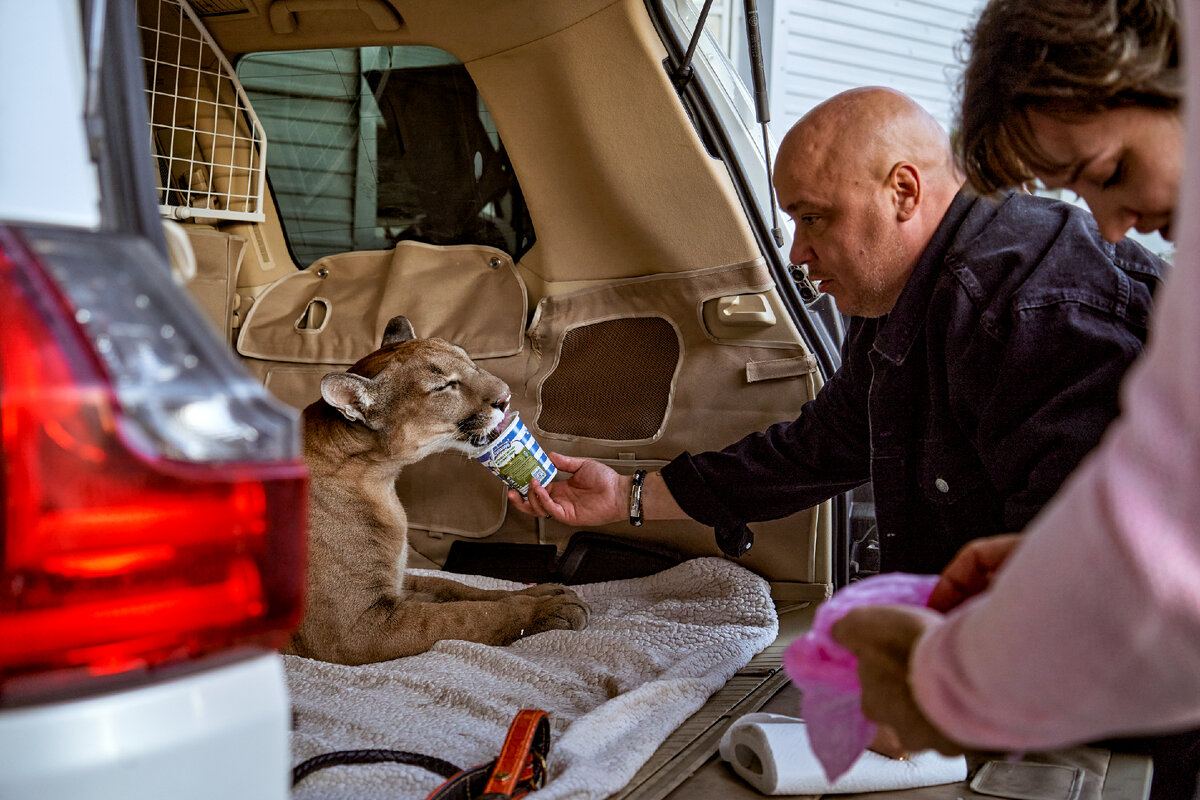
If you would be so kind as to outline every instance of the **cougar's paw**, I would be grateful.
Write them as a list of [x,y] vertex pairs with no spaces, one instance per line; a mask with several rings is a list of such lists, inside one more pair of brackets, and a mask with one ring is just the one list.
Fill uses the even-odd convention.
[[[525,636],[551,630],[581,630],[586,627],[590,612],[589,606],[567,587],[555,584],[547,584],[531,588],[544,590],[537,596],[538,600],[531,624],[525,631]],[[532,593],[529,589],[524,593]]]
[[544,583],[534,585],[522,590],[517,591],[516,594],[536,597],[568,594],[574,596],[574,592],[564,585],[556,583]]

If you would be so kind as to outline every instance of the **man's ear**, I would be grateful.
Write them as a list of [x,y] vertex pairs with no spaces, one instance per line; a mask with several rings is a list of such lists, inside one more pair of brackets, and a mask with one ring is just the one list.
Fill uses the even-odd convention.
[[348,420],[366,422],[366,415],[374,399],[371,380],[359,375],[344,372],[327,374],[321,381],[321,397],[330,405],[342,413]]
[[909,162],[901,161],[894,165],[888,177],[888,187],[893,193],[898,221],[907,221],[913,217],[922,199],[921,176],[916,166]]

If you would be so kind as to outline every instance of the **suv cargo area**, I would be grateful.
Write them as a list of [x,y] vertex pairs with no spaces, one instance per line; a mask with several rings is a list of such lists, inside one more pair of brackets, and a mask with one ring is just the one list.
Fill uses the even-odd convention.
[[[450,339],[513,388],[513,405],[545,449],[598,459],[624,473],[661,466],[683,450],[717,449],[749,432],[795,416],[834,366],[840,333],[835,313],[812,313],[799,302],[771,233],[769,183],[751,98],[707,39],[682,90],[672,76],[697,20],[686,3],[526,1],[498,4],[387,1],[329,2],[140,0],[138,10],[151,140],[162,215],[183,226],[197,263],[189,291],[245,368],[279,399],[299,410],[319,397],[320,380],[374,349],[389,318],[403,313],[421,335]],[[834,531],[844,526],[840,504],[828,503],[787,519],[756,525],[756,543],[738,563],[768,580],[784,634],[715,694],[704,711],[672,735],[623,792],[662,796],[710,753],[729,716],[756,708],[782,685],[781,650],[835,583]],[[433,455],[403,473],[397,487],[409,519],[410,568],[472,570],[530,545],[562,555],[578,530],[509,510],[502,483],[461,456]],[[694,522],[648,523],[637,531],[622,524],[587,532],[588,568],[593,580],[631,575],[621,542],[635,541],[670,558],[721,557],[711,529]]]

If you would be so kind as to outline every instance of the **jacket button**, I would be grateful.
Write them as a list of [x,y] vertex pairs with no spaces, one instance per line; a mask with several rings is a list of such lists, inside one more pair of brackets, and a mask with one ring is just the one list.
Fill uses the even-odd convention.
[[937,490],[941,493],[947,493],[950,488],[948,483],[944,479],[939,477],[935,480],[934,485]]

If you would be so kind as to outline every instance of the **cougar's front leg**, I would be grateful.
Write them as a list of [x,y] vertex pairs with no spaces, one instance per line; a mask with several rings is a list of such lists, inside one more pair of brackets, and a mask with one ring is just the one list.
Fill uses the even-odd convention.
[[[462,602],[481,601],[499,604],[495,611],[500,614],[515,615],[519,628],[515,633],[510,631],[508,641],[542,631],[559,629],[578,630],[585,628],[591,610],[570,588],[556,583],[537,584],[521,590],[492,590],[477,588],[441,577],[408,575],[405,580],[405,600],[419,600],[451,605]],[[466,638],[473,641],[485,641],[481,638],[459,636],[454,638]],[[488,624],[481,619],[481,625]]]
[[404,581],[405,599],[436,602],[475,600],[491,600],[514,594],[509,590],[489,590],[466,585],[453,580],[434,576],[419,575],[406,575]]
[[[521,637],[550,630],[579,630],[587,625],[589,607],[566,587],[547,583],[516,592],[476,589],[443,579],[421,579],[413,585],[424,590],[421,594],[382,600],[363,613],[343,643],[343,663],[364,663],[386,660],[424,652],[441,639],[457,639],[492,645],[506,645]],[[445,599],[431,602],[424,598],[435,592]],[[466,599],[450,599],[464,595]]]

